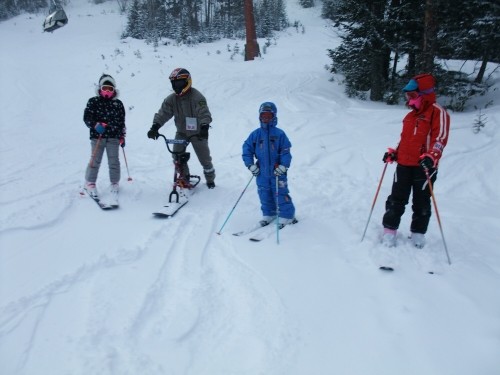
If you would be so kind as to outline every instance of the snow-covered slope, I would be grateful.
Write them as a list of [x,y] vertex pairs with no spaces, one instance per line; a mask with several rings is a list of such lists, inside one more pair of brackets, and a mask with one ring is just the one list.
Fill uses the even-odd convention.
[[[500,254],[498,250],[500,219],[499,99],[487,110],[488,126],[476,136],[471,132],[475,113],[452,113],[452,133],[442,161],[435,192],[452,264],[448,266],[435,214],[429,227],[427,247],[419,251],[406,244],[411,207],[403,218],[399,246],[392,251],[379,246],[380,223],[394,168],[389,165],[364,242],[360,241],[383,168],[382,153],[397,142],[405,107],[347,99],[340,84],[329,81],[327,49],[339,44],[334,30],[319,15],[319,8],[303,10],[293,0],[287,4],[291,20],[300,20],[305,26],[305,33],[291,29],[281,34],[260,59],[245,63],[240,55],[230,59],[237,42],[241,51],[245,42],[229,40],[193,47],[149,46],[140,41],[118,39],[126,22],[113,1],[97,6],[75,1],[68,6],[69,25],[51,34],[41,32],[44,15],[24,15],[0,24],[0,179],[0,373],[5,375],[152,374],[270,374],[497,375],[500,370]],[[171,220],[155,220],[150,214],[166,200],[171,188],[172,164],[164,143],[146,138],[154,114],[169,91],[168,73],[179,65],[192,71],[193,85],[205,94],[214,118],[210,142],[217,174],[215,190],[200,186],[186,207]],[[273,237],[257,244],[230,234],[255,223],[261,215],[253,181],[221,233],[216,235],[251,176],[241,161],[241,143],[258,124],[258,105],[267,100],[277,103],[279,123],[292,141],[293,164],[288,176],[299,223],[280,232],[279,246]],[[128,138],[125,151],[133,181],[129,182],[122,158],[121,209],[109,212],[100,211],[92,201],[78,194],[90,153],[88,131],[82,120],[84,106],[102,72],[114,75],[127,111]],[[109,181],[105,162],[98,178],[98,189],[106,191]],[[379,264],[394,264],[396,271],[389,274],[378,271]],[[190,163],[192,173],[203,173],[195,157]],[[174,133],[172,123],[161,129],[170,138]]]

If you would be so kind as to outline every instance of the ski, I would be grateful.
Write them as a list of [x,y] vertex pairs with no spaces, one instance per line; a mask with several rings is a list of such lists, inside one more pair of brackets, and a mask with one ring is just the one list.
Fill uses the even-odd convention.
[[[274,224],[263,227],[262,230],[257,231],[257,232],[250,237],[249,240],[253,242],[259,242],[267,238],[276,233],[276,225],[274,222]],[[283,228],[278,228],[281,229]]]
[[157,211],[152,213],[154,216],[158,218],[168,218],[174,216],[182,207],[188,203],[187,199],[186,201],[185,201],[181,203],[169,203]]
[[[111,205],[100,201],[100,198],[97,196],[93,196],[85,189],[82,190],[103,210],[111,210],[115,208],[118,208],[118,206],[113,206]],[[81,192],[79,193],[83,195],[83,193]]]
[[[275,223],[266,226],[250,237],[249,240],[253,242],[259,242],[271,236],[276,233],[276,223],[274,222]],[[294,221],[287,225],[282,224],[278,226],[278,230],[281,230],[287,226],[295,224],[298,222],[295,218]]]
[[158,218],[168,218],[174,216],[182,207],[188,203],[188,198],[185,194],[181,193],[180,192],[178,202],[169,202],[166,204],[161,208],[153,213],[154,216]]
[[[391,259],[397,254],[400,256],[407,251],[411,253],[415,252],[416,257],[419,253],[423,252],[422,247],[415,246],[412,242],[408,241],[412,239],[409,235],[405,241],[405,236],[399,239],[397,246],[391,247],[385,251],[386,255],[377,260],[375,265],[379,268],[378,269],[384,272],[391,273],[395,271],[402,270],[406,265],[399,265],[396,259]],[[422,272],[433,275],[435,274],[439,274],[439,272],[431,269],[435,267],[433,265],[427,266],[418,266]],[[426,270],[427,267],[432,268]],[[390,253],[386,253],[387,250]]]
[[[156,211],[152,213],[154,217],[159,218],[168,218],[174,216],[182,207],[188,203],[189,197],[193,195],[196,191],[194,188],[198,185],[200,181],[200,177],[196,175],[190,175],[190,181],[188,185],[175,185],[174,190],[170,193],[169,197],[169,201],[163,207]],[[179,188],[179,191],[176,189]]]
[[119,192],[111,192],[111,197],[108,203],[106,203],[114,209],[119,208],[118,193]]
[[[380,266],[379,269],[380,270],[388,272],[392,272],[394,271],[394,267],[388,266]],[[428,274],[434,274],[434,271],[427,271]]]
[[270,223],[264,226],[263,226],[259,223],[258,223],[252,227],[250,227],[244,230],[237,232],[233,233],[234,236],[243,236],[251,233],[256,231],[260,229],[268,226],[272,223],[274,222],[274,218]]
[[379,269],[385,271],[390,271],[388,272],[394,271],[394,268],[389,266],[380,266]]

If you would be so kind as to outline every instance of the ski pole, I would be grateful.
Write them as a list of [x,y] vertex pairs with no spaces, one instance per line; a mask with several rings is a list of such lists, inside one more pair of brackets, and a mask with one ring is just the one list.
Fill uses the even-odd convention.
[[221,227],[217,233],[219,235],[221,234],[222,230],[228,221],[239,202],[242,197],[250,184],[254,176],[253,174],[250,179],[240,195],[229,214]]
[[97,140],[96,144],[92,153],[91,159],[89,164],[92,169],[93,167],[94,160],[98,149],[98,147],[102,137],[100,134]]
[[124,158],[127,171],[128,177],[128,181],[132,181],[132,179],[129,172],[129,169],[126,156],[124,149],[124,147],[120,147],[122,148]]
[[385,163],[383,170],[378,186],[371,208],[366,225],[361,239],[361,243],[363,241],[372,215],[377,198],[381,187],[382,182],[384,178],[385,173],[387,168],[388,163]]
[[278,192],[279,182],[279,176],[276,176],[275,180],[276,182],[276,187],[275,185],[276,191],[275,195],[276,197],[276,234],[277,244],[279,245],[280,241],[279,243],[279,216],[280,212],[279,207],[279,196]]
[[443,231],[439,214],[435,197],[433,192],[432,183],[430,178],[429,173],[427,168],[424,168],[432,200],[437,219],[441,234],[444,247],[448,262],[449,265],[451,265],[451,261],[448,250]]

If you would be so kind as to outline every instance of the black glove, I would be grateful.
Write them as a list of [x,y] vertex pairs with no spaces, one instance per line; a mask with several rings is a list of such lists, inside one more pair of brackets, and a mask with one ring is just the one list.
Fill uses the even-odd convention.
[[420,164],[424,170],[428,170],[434,168],[435,163],[433,158],[427,154],[423,154],[420,158]]
[[210,126],[207,124],[202,124],[200,128],[199,134],[199,138],[202,139],[207,139],[208,141],[209,134],[209,130]]
[[121,137],[119,140],[119,145],[123,148],[124,148],[126,144],[125,139],[125,137]]
[[397,161],[397,151],[394,149],[390,148],[389,147],[387,152],[385,152],[385,153],[382,160],[385,163],[392,163],[396,161]]
[[153,139],[155,140],[159,138],[159,134],[158,131],[161,125],[154,123],[151,128],[148,132],[147,134],[148,138]]

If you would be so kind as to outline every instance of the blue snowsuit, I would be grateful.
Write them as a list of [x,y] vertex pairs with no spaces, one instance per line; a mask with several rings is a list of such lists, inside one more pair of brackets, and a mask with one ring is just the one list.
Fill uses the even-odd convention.
[[[289,169],[292,157],[290,152],[291,144],[284,131],[276,127],[277,123],[276,116],[271,123],[267,124],[261,123],[261,127],[253,131],[246,140],[243,145],[242,159],[247,168],[254,164],[254,158],[257,159],[257,164],[260,168],[260,172],[256,179],[263,216],[276,216],[276,177],[273,170],[279,165],[283,165]],[[286,173],[278,177],[278,193],[279,217],[286,219],[293,219],[295,214],[295,208],[289,193]]]

